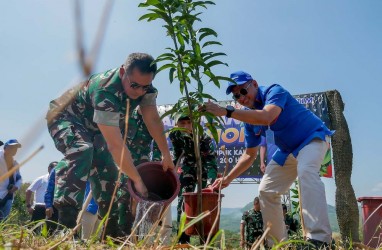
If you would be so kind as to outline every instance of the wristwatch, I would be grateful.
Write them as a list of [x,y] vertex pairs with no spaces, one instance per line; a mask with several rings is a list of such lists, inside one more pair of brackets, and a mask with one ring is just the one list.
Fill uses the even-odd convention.
[[227,110],[226,117],[229,118],[230,118],[232,114],[235,110],[235,108],[233,106],[229,105],[227,106],[226,107],[226,112]]

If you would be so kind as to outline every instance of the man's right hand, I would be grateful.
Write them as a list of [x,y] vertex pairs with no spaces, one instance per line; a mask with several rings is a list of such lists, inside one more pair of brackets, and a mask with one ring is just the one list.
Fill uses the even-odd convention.
[[246,245],[244,240],[241,240],[240,243],[240,247],[244,249]]
[[260,169],[264,175],[265,172],[266,166],[266,164],[264,162],[262,164],[261,162]]
[[225,178],[220,178],[216,179],[212,185],[211,189],[212,188],[214,190],[219,190],[220,184],[221,182],[221,187],[222,189],[228,186],[231,183]]
[[33,214],[34,210],[32,207],[28,207],[30,208],[27,208],[28,213],[31,215]]
[[54,212],[53,207],[48,207],[50,208],[46,208],[45,212],[46,216],[46,218],[49,218],[47,219],[51,218]]
[[145,185],[142,180],[142,179],[139,180],[134,182],[135,189],[137,190],[137,191],[142,197],[147,198],[148,196],[148,191]]

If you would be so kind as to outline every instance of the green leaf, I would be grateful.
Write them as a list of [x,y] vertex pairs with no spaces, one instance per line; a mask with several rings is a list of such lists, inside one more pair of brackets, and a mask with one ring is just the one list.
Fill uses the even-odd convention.
[[213,237],[209,243],[209,246],[212,246],[218,237],[219,235],[223,233],[222,238],[224,234],[224,230],[222,229],[220,229]]
[[198,30],[198,33],[202,33],[201,34],[199,37],[199,41],[200,41],[204,38],[208,36],[212,36],[210,35],[217,37],[217,33],[213,30],[209,28],[202,28]]
[[205,42],[202,46],[202,48],[207,47],[205,46],[216,45],[222,45],[220,42],[216,41],[207,41],[209,42]]
[[162,66],[157,70],[157,74],[158,73],[163,70],[167,68],[174,68],[175,70],[176,66],[173,64],[166,64]]
[[221,56],[226,56],[226,54],[224,53],[219,52],[221,53],[215,53],[211,52],[209,53],[205,56],[203,56],[203,58],[206,62],[207,61],[214,57]]
[[149,13],[147,14],[146,14],[140,17],[138,20],[139,21],[146,19],[148,19],[148,21],[150,21],[160,18],[160,16],[158,14],[154,13]]
[[158,0],[146,0],[145,3],[147,5],[155,5],[160,4],[160,1]]
[[170,83],[173,83],[175,71],[176,71],[176,68],[170,68],[169,73],[169,77]]

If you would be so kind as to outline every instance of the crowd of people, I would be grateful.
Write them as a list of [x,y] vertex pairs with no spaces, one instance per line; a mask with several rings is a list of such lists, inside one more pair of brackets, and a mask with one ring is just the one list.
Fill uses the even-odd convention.
[[[144,53],[132,53],[122,66],[92,76],[75,91],[69,91],[64,94],[74,93],[73,97],[63,96],[51,101],[47,117],[49,132],[57,149],[64,155],[63,159],[49,164],[47,174],[36,179],[29,187],[26,194],[26,206],[34,221],[48,218],[67,228],[74,228],[79,213],[88,194],[92,196],[83,219],[82,237],[86,239],[95,233],[97,223],[107,214],[111,201],[112,205],[105,233],[112,237],[123,237],[130,234],[134,218],[130,196],[126,184],[127,177],[133,182],[136,190],[142,197],[148,197],[148,191],[135,166],[148,161],[162,161],[163,171],[175,171],[176,162],[181,162],[177,172],[181,185],[178,200],[178,223],[183,204],[182,192],[194,192],[197,182],[196,161],[190,116],[184,115],[176,118],[176,126],[183,129],[172,131],[169,136],[173,146],[173,158],[170,152],[162,123],[156,107],[157,90],[152,83],[157,70],[153,57]],[[210,136],[205,133],[201,136],[200,146],[203,169],[202,180],[203,186],[216,190],[221,183],[223,188],[252,165],[260,149],[261,169],[264,173],[259,189],[259,197],[254,198],[254,208],[244,213],[241,225],[242,247],[247,246],[263,233],[264,226],[271,224],[267,245],[272,246],[275,241],[286,240],[289,231],[293,229],[283,213],[281,198],[298,176],[300,185],[300,198],[305,234],[308,241],[317,247],[326,247],[331,240],[331,232],[327,212],[324,187],[319,176],[319,169],[327,147],[327,140],[333,133],[313,113],[297,102],[287,90],[277,84],[266,87],[260,86],[247,72],[239,71],[231,74],[226,93],[245,108],[236,110],[233,106],[222,107],[210,101],[200,107],[200,112],[208,112],[218,116],[232,117],[244,123],[245,137],[245,150],[237,163],[226,177],[218,178],[217,173],[216,148]],[[0,220],[6,218],[10,210],[14,193],[19,189],[23,180],[18,170],[10,178],[0,183]],[[13,139],[6,142],[0,153],[0,175],[4,174],[18,163],[13,159],[21,143]],[[120,183],[116,199],[112,200],[113,190]],[[183,234],[179,242],[189,242],[189,236]],[[267,160],[262,152],[265,146],[269,150]],[[172,224],[168,223],[166,233],[171,233]],[[128,130],[124,124],[128,115]],[[123,174],[118,181],[119,168]],[[276,145],[271,150],[269,145]]]

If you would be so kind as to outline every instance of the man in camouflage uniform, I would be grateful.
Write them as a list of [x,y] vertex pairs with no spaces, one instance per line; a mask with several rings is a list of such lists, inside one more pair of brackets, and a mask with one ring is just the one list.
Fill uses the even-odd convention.
[[297,220],[293,218],[293,216],[289,214],[288,215],[287,206],[284,204],[282,204],[283,213],[284,217],[284,221],[286,226],[287,233],[288,231],[288,236],[292,235],[292,234],[296,233],[299,227],[299,224]]
[[240,245],[243,248],[250,249],[252,245],[256,240],[259,236],[260,238],[263,233],[263,222],[262,215],[260,209],[259,197],[255,197],[254,202],[254,206],[253,208],[249,210],[244,212],[242,217],[240,229],[241,238]]
[[[180,191],[178,195],[177,216],[177,221],[179,225],[181,215],[183,208],[183,193],[188,192],[194,192],[197,182],[197,175],[196,160],[194,152],[194,144],[191,132],[192,130],[190,118],[187,116],[181,116],[177,121],[177,127],[184,128],[187,130],[183,131],[178,130],[170,132],[169,137],[173,145],[174,163],[178,162],[179,158],[184,151],[181,167],[180,182]],[[200,140],[200,150],[202,165],[202,189],[212,184],[215,180],[217,176],[217,161],[216,157],[215,146],[210,136],[209,136],[204,132]],[[189,242],[190,237],[183,233],[179,241],[182,243]]]
[[[152,143],[153,139],[148,130],[145,124],[139,107],[137,107],[133,112],[129,118],[128,125],[127,141],[126,142],[132,157],[135,166],[145,162],[151,161],[161,161],[161,155],[156,145],[156,143]],[[130,197],[127,186],[127,182],[128,176],[123,173],[120,180],[120,186],[117,192],[118,207],[119,215],[119,220],[118,222],[120,230],[122,230],[124,235],[129,235],[131,231],[132,226],[134,219],[132,213],[130,209]],[[152,151],[152,159],[149,158]],[[151,151],[151,146],[154,147]],[[124,133],[123,129],[121,132]]]
[[[59,212],[59,223],[71,228],[75,226],[78,213],[83,203],[86,181],[90,179],[93,195],[99,206],[99,212],[102,217],[106,215],[111,199],[111,195],[117,182],[118,170],[117,164],[125,174],[131,178],[138,192],[143,196],[147,196],[147,190],[133,163],[130,153],[123,141],[121,131],[124,127],[127,103],[130,104],[130,114],[139,104],[149,132],[158,144],[163,156],[163,167],[165,171],[174,168],[164,134],[164,128],[156,108],[156,101],[157,91],[152,85],[156,70],[156,64],[152,64],[154,59],[149,55],[142,53],[134,53],[129,55],[124,65],[102,73],[91,76],[89,80],[83,83],[75,91],[69,91],[59,98],[50,102],[50,109],[47,115],[49,133],[54,141],[56,148],[64,154],[64,158],[59,162],[56,168],[56,185],[54,199],[54,204]],[[105,234],[116,237],[120,234],[117,225],[118,218],[117,203],[114,202]],[[107,151],[103,147],[103,138],[107,143]]]

